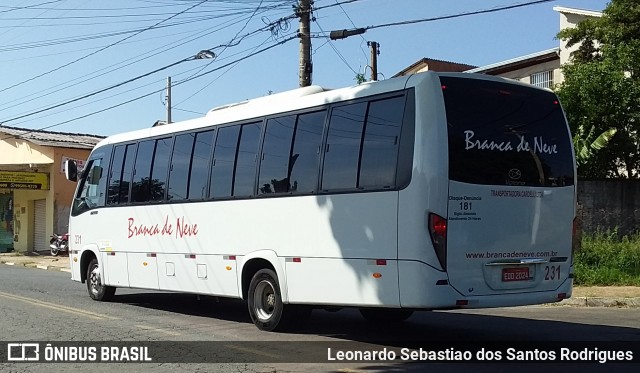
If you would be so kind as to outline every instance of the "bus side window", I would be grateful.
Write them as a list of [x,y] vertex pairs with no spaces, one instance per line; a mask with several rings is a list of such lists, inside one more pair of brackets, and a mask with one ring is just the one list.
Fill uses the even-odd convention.
[[279,193],[287,193],[290,188],[290,182],[288,176],[291,161],[290,157],[291,145],[296,119],[295,114],[283,117],[269,119],[267,122],[262,153],[262,159],[259,172],[258,193],[260,195]]
[[72,213],[74,216],[82,213],[90,209],[104,205],[104,191],[106,184],[106,173],[103,172],[102,163],[102,159],[98,158],[90,161],[87,165],[89,167],[88,171],[84,174],[85,177],[82,181],[82,186],[77,196],[74,200],[72,208]]
[[165,196],[169,166],[169,162],[171,155],[172,138],[168,137],[169,138],[163,138],[156,140],[156,144],[153,159],[153,163],[150,180],[150,201],[164,201]]
[[324,152],[324,163],[322,175],[322,190],[342,190],[355,189],[357,185],[358,170],[361,142],[367,108],[367,102],[362,102],[354,104],[346,105],[333,108],[330,121],[326,146]]
[[213,160],[211,164],[211,169],[209,187],[209,194],[210,198],[226,198],[231,197],[233,181],[233,172],[235,165],[235,160],[238,141],[240,130],[240,125],[223,127],[219,129],[215,145]]
[[174,145],[169,173],[167,200],[183,200],[187,198],[188,188],[189,174],[195,137],[195,133],[189,133],[176,136]]
[[294,137],[291,158],[289,164],[289,172],[290,192],[295,193],[311,193],[316,192],[317,184],[318,165],[320,156],[320,149],[322,142],[322,138],[326,111],[317,111],[319,112],[305,113],[298,116]]
[[262,122],[256,122],[242,125],[240,140],[238,144],[238,150],[236,159],[236,163],[233,192],[233,197],[241,197],[252,196],[254,193],[254,188],[258,148],[262,126]]
[[148,202],[150,199],[151,181],[150,177],[153,154],[155,144],[155,140],[147,140],[139,143],[138,149],[134,166],[134,172],[131,197],[131,202]]
[[403,121],[405,96],[391,98],[370,102],[368,111],[362,148],[358,187],[368,189],[390,188],[395,186],[396,171],[400,133]]

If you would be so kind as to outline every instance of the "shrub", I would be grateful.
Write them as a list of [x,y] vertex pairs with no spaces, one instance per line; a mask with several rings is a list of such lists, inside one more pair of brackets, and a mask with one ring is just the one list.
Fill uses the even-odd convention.
[[640,286],[640,234],[618,238],[618,231],[614,231],[600,232],[593,234],[584,234],[582,242],[582,248],[576,253],[575,262],[575,285],[627,285]]

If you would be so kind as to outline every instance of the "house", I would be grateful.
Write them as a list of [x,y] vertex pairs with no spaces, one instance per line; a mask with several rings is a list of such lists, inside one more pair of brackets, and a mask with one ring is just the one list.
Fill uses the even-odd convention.
[[22,252],[48,250],[49,237],[53,232],[66,234],[71,202],[77,184],[66,180],[63,167],[65,159],[75,159],[81,164],[87,159],[91,150],[104,137],[94,135],[65,133],[0,126],[0,252],[12,249]]
[[[563,81],[561,66],[570,61],[570,55],[577,47],[568,48],[562,40],[559,47],[537,52],[484,66],[460,70],[439,70],[435,68],[425,68],[428,64],[425,58],[416,62],[400,72],[396,76],[428,70],[441,71],[463,71],[471,73],[479,73],[510,78],[542,87],[550,88]],[[586,18],[591,17],[602,17],[601,12],[556,6],[552,9],[560,14],[559,30],[573,27]]]
[[395,77],[412,74],[429,70],[429,71],[446,72],[462,72],[470,69],[475,68],[475,66],[459,63],[438,60],[434,59],[426,58],[421,59],[393,76]]

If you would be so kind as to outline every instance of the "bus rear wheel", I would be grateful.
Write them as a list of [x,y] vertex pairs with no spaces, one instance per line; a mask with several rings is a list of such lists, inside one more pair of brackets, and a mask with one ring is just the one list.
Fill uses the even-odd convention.
[[116,288],[110,286],[102,285],[101,281],[101,277],[99,264],[97,259],[93,258],[89,264],[87,271],[87,276],[86,280],[88,292],[90,296],[93,300],[102,301],[108,301],[112,299],[115,293]]
[[283,303],[277,275],[272,269],[260,269],[253,277],[250,283],[248,294],[248,305],[249,313],[253,322],[260,330],[267,331],[281,331],[293,327],[302,323],[308,319],[313,308],[301,305],[286,305]]
[[361,314],[368,322],[379,322],[394,323],[401,322],[406,320],[413,314],[413,310],[399,309],[382,309],[368,308],[359,309]]

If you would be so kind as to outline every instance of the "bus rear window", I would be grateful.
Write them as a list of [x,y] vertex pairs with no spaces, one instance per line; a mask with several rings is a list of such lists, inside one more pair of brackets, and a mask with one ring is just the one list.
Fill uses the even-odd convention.
[[441,77],[447,119],[449,154],[449,175],[451,180],[474,184],[548,187],[574,185],[574,168],[570,135],[564,115],[556,96],[552,92],[520,85],[476,79],[463,79],[451,77]]

